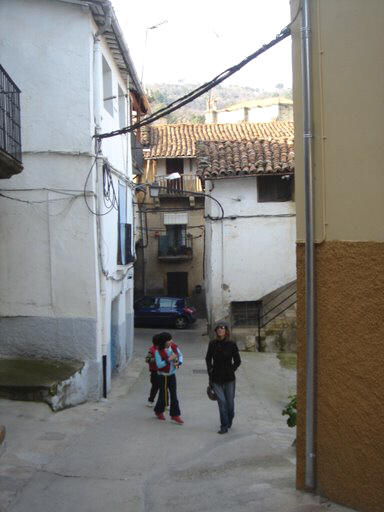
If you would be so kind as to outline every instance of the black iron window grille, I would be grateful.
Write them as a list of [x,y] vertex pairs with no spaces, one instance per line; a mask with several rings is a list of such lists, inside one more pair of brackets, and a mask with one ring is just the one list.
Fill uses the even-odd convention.
[[254,326],[258,325],[260,315],[261,301],[242,301],[240,302],[231,302],[232,309],[232,313],[233,323],[235,326],[246,325]]
[[2,66],[0,64],[0,149],[3,150],[20,162],[22,161],[21,152],[21,136],[20,113],[20,90],[9,76]]

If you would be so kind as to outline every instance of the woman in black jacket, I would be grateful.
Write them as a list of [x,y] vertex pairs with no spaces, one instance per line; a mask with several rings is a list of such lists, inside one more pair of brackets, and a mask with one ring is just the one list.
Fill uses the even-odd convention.
[[228,326],[224,323],[220,323],[215,327],[216,339],[210,341],[206,356],[207,369],[217,398],[219,409],[221,426],[218,432],[220,434],[227,433],[229,428],[231,428],[234,416],[235,378],[235,372],[240,365],[241,361],[238,348],[235,342],[229,340],[229,331]]

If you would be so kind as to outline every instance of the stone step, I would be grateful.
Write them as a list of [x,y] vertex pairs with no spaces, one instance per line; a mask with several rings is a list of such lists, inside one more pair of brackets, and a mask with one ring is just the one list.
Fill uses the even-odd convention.
[[0,359],[0,397],[15,400],[47,402],[53,410],[59,410],[73,404],[68,401],[68,396],[71,392],[71,388],[77,379],[76,378],[81,372],[84,366],[84,362],[74,361],[70,361],[26,359]]

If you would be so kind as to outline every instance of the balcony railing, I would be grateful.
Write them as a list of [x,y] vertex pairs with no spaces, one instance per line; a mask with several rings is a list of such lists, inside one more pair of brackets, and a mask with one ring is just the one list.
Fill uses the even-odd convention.
[[181,243],[177,242],[175,244],[173,237],[172,238],[167,235],[159,236],[158,243],[158,259],[164,261],[180,261],[191,260],[193,256],[192,243],[192,239],[187,237],[186,240]]
[[20,90],[9,76],[0,64],[0,149],[4,151],[14,159],[21,163],[21,138],[20,115]]
[[135,133],[131,132],[131,148],[132,152],[133,170],[133,174],[143,174],[144,170],[144,163],[143,146],[136,137]]
[[164,197],[165,196],[171,197],[174,196],[178,197],[188,195],[188,192],[202,192],[202,185],[201,181],[199,177],[195,175],[187,175],[182,174],[180,178],[172,179],[173,180],[168,179],[164,176],[157,176],[154,181],[160,186],[160,190],[159,195]]

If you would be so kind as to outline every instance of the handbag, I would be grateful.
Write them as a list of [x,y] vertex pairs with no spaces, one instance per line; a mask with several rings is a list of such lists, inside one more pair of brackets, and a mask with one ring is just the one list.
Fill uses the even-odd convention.
[[209,379],[209,383],[206,390],[208,398],[213,401],[217,401],[217,397],[212,384],[211,379]]

